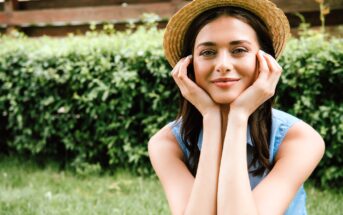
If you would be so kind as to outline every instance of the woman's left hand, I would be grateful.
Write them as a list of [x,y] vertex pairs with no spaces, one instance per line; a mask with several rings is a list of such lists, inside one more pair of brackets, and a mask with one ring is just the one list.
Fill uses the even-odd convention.
[[244,117],[249,117],[257,108],[274,95],[276,87],[282,72],[282,68],[277,62],[271,55],[267,54],[260,50],[257,54],[257,58],[258,62],[257,70],[258,76],[254,83],[239,95],[230,105],[230,112],[233,111],[236,113],[243,114]]

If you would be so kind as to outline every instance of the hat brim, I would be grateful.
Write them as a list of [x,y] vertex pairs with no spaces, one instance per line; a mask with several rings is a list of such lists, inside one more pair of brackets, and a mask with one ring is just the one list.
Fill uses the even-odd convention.
[[181,57],[183,42],[187,30],[195,18],[203,12],[216,7],[232,6],[245,9],[257,15],[266,25],[270,33],[277,59],[281,54],[285,46],[287,40],[290,35],[290,28],[288,20],[282,10],[278,8],[275,4],[267,0],[194,0],[182,8],[175,14],[171,18],[168,23],[165,31],[163,44],[165,56],[172,67],[174,67]]

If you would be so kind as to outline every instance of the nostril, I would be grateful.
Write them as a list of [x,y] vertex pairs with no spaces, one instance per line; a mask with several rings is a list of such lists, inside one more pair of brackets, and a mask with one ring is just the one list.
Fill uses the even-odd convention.
[[231,70],[229,66],[218,66],[216,69],[217,72],[226,72],[224,73],[229,72],[231,71]]

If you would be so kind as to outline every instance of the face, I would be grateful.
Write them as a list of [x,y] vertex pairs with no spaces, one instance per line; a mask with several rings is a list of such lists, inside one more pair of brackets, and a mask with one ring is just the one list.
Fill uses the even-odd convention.
[[200,31],[196,38],[193,53],[193,63],[196,83],[209,94],[216,103],[223,104],[228,104],[235,100],[241,93],[253,83],[256,78],[256,55],[259,49],[259,46],[256,33],[252,27],[244,22],[236,18],[227,16],[221,16],[203,27]]

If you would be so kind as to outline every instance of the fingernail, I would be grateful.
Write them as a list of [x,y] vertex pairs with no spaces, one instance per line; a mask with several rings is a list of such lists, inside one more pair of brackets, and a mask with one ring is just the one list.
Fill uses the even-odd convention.
[[187,56],[189,59],[193,59],[191,58],[194,56],[191,55]]
[[263,55],[267,54],[262,50],[260,50],[260,53]]

